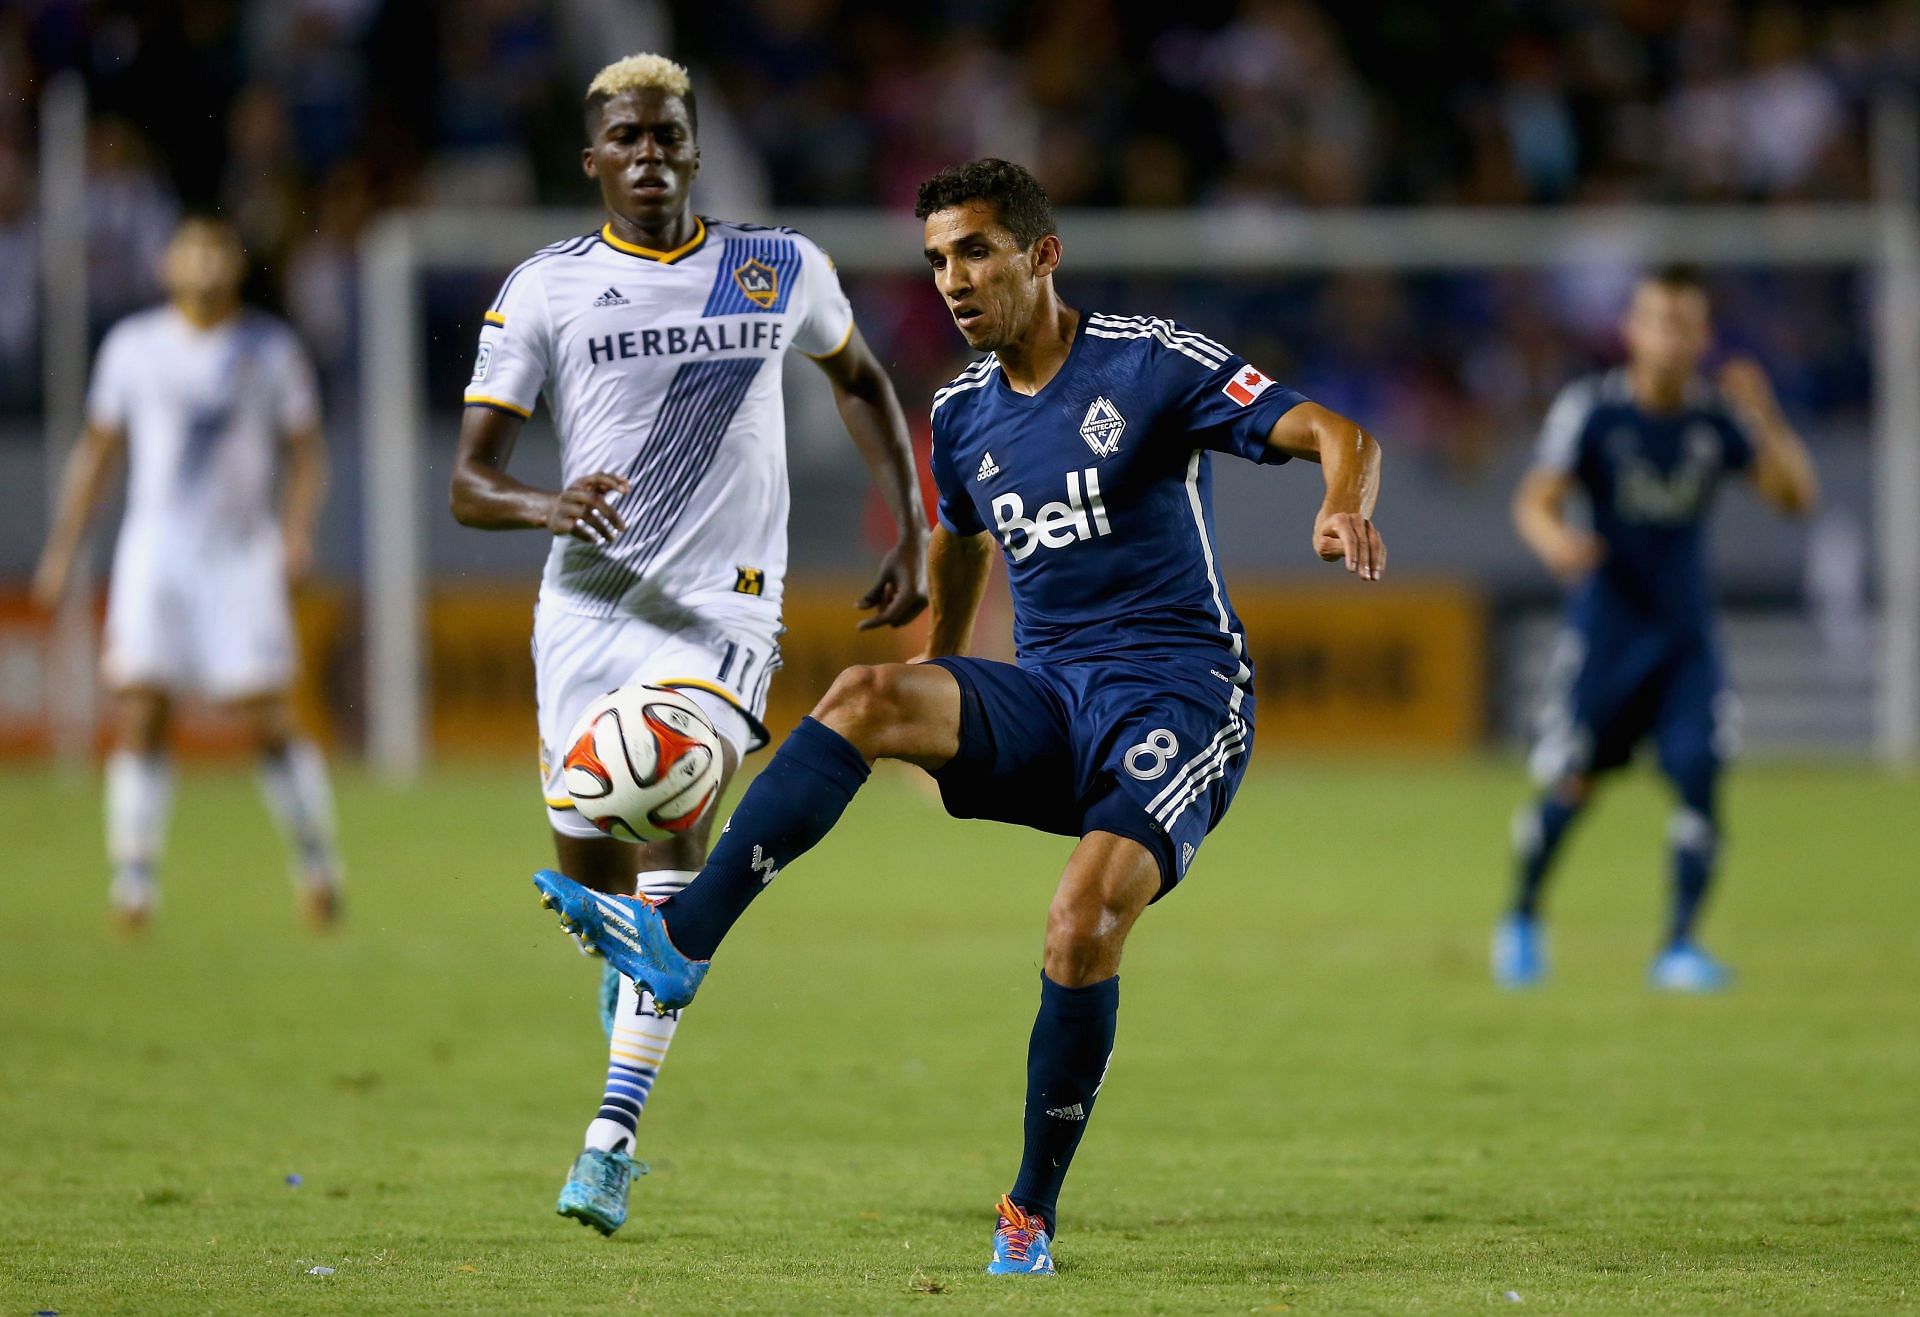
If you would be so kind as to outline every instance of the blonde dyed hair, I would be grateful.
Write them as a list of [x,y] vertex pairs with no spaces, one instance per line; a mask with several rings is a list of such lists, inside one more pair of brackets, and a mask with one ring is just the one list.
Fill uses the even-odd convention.
[[689,72],[684,66],[659,54],[647,52],[629,55],[606,66],[598,72],[588,86],[586,95],[589,101],[604,99],[639,90],[657,90],[672,96],[683,98],[688,97],[692,86]]

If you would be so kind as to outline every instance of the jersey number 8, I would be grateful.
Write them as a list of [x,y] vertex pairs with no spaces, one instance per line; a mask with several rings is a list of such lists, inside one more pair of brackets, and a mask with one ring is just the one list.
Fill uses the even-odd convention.
[[1141,742],[1134,745],[1127,750],[1123,759],[1123,766],[1129,775],[1140,781],[1154,781],[1165,774],[1171,761],[1179,755],[1179,742],[1173,733],[1164,728],[1154,730]]

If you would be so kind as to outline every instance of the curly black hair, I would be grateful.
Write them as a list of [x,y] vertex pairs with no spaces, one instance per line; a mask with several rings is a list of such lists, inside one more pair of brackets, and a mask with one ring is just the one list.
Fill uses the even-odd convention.
[[914,214],[921,220],[938,211],[976,201],[987,202],[995,207],[1000,222],[1022,247],[1030,247],[1044,237],[1057,232],[1050,201],[1036,178],[1026,168],[999,158],[984,158],[948,167],[919,186]]

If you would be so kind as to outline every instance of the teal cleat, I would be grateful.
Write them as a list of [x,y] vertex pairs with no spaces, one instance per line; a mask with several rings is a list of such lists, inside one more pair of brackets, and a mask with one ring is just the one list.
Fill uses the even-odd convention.
[[572,1218],[599,1231],[604,1236],[609,1236],[619,1229],[627,1219],[629,1189],[633,1176],[648,1174],[648,1166],[621,1152],[588,1148],[582,1151],[574,1162],[558,1199],[556,1210],[559,1215]]
[[1655,959],[1649,971],[1649,985],[1659,991],[1693,994],[1713,993],[1725,990],[1732,985],[1733,973],[1696,944],[1689,941],[1676,941],[1663,950]]
[[600,1021],[607,1036],[611,1039],[616,1023],[622,978],[612,965],[603,963],[599,1002]]
[[992,1258],[986,1268],[987,1274],[1028,1274],[1051,1275],[1056,1272],[1050,1250],[1050,1234],[1045,1220],[1024,1210],[1003,1195],[998,1205],[999,1216],[994,1235]]
[[652,992],[659,1013],[682,1008],[691,1002],[710,966],[709,961],[691,959],[678,952],[668,937],[665,921],[652,901],[639,896],[618,896],[596,892],[554,871],[542,869],[532,879],[541,896],[542,905],[556,910],[564,927],[592,951],[603,956],[616,972],[635,981],[636,987]]
[[1519,914],[1510,914],[1496,926],[1491,945],[1490,960],[1493,977],[1498,986],[1508,989],[1522,989],[1536,986],[1546,978],[1548,968],[1544,934],[1537,919]]

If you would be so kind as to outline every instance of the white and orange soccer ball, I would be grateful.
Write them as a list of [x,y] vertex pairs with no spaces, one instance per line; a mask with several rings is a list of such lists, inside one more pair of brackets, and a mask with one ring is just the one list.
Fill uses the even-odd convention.
[[563,762],[565,785],[579,814],[616,839],[641,842],[662,841],[693,828],[712,806],[719,793],[723,768],[720,736],[696,703],[677,691],[661,686],[633,685],[605,694],[590,705],[571,731]]

